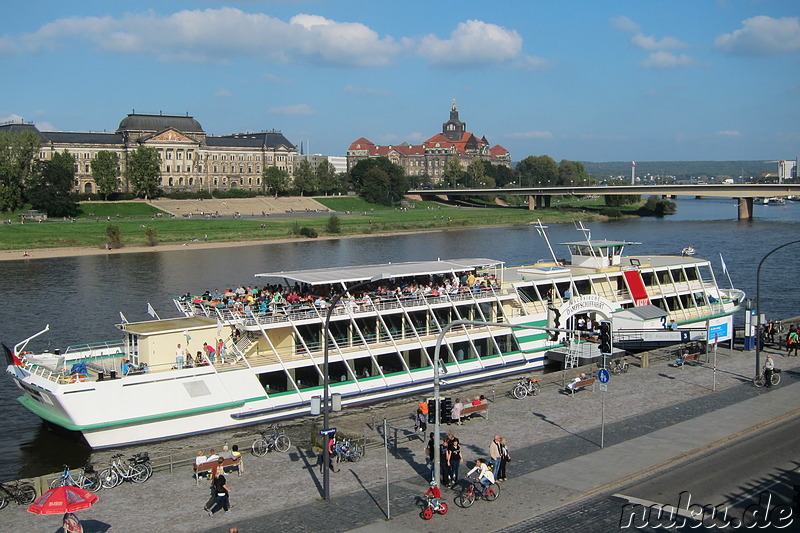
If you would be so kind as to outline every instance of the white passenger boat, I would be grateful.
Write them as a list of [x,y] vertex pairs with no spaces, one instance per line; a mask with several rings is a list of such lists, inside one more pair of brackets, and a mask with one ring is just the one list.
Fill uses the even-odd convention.
[[[718,288],[710,261],[692,256],[623,256],[625,242],[587,239],[566,243],[572,259],[512,267],[490,258],[471,258],[256,274],[258,288],[174,299],[182,317],[118,324],[123,340],[71,346],[56,356],[64,358],[55,365],[29,353],[28,344],[43,331],[5,350],[9,361],[8,372],[22,390],[20,404],[49,423],[81,433],[90,446],[99,448],[157,440],[309,414],[311,398],[322,394],[324,345],[328,344],[331,393],[340,395],[345,406],[430,390],[432,385],[434,349],[439,331],[452,320],[465,319],[503,324],[461,326],[447,332],[441,352],[448,386],[507,374],[542,369],[554,360],[564,362],[563,347],[580,348],[584,359],[592,360],[598,352],[592,331],[599,320],[612,320],[617,342],[653,321],[667,338],[666,319],[675,320],[681,335],[704,336],[713,333],[718,341],[731,337],[732,317],[745,295],[739,290]],[[345,294],[333,309],[326,339],[325,318],[333,295]],[[216,347],[221,339],[226,353],[209,356],[203,345]],[[192,354],[202,352],[198,360],[189,361],[185,348]],[[567,337],[556,329],[583,331]],[[541,329],[514,329],[513,325],[535,326]]]

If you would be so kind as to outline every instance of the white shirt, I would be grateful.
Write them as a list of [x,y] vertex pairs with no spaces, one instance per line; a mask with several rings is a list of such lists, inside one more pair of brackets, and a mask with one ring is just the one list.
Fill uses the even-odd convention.
[[482,463],[472,468],[467,474],[467,478],[473,473],[478,470],[480,471],[478,477],[479,480],[483,479],[487,479],[491,483],[495,483],[494,475],[492,471],[488,469],[488,465],[486,463]]

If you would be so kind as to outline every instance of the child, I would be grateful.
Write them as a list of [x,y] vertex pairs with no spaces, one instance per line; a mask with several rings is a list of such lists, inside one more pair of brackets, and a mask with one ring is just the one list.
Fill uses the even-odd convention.
[[435,481],[430,481],[430,487],[425,494],[426,497],[431,496],[432,497],[431,501],[434,511],[438,511],[440,504],[441,493],[440,489]]

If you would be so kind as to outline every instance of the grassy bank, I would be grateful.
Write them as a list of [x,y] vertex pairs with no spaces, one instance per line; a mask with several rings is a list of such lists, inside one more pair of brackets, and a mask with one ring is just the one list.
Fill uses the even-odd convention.
[[[167,216],[157,216],[160,212],[151,205],[141,202],[122,202],[116,203],[95,202],[82,205],[84,213],[73,221],[53,220],[20,224],[18,214],[3,216],[14,223],[0,225],[0,250],[20,250],[40,248],[91,247],[102,248],[108,240],[106,230],[108,225],[116,225],[121,229],[123,243],[127,246],[148,246],[147,228],[155,229],[159,243],[172,244],[201,241],[220,242],[285,239],[290,237],[292,228],[297,225],[314,229],[320,236],[331,236],[325,231],[328,215],[277,217],[247,216],[240,218],[175,218]],[[551,208],[532,211],[525,209],[494,207],[470,208],[445,206],[431,202],[411,201],[408,208],[397,208],[374,205],[355,197],[318,198],[323,205],[339,213],[341,232],[335,235],[356,235],[441,230],[469,227],[528,224],[538,218],[547,222],[567,222],[580,219],[590,220],[598,217],[603,202],[579,200],[560,201]]]

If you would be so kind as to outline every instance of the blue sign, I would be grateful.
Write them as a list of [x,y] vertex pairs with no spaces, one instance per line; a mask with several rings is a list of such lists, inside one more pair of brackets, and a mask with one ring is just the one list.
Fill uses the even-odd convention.
[[325,436],[325,435],[329,435],[335,433],[336,433],[336,428],[331,428],[327,429],[324,429],[320,430],[319,434]]
[[600,369],[598,372],[598,378],[601,383],[608,383],[610,379],[610,375],[607,369]]

